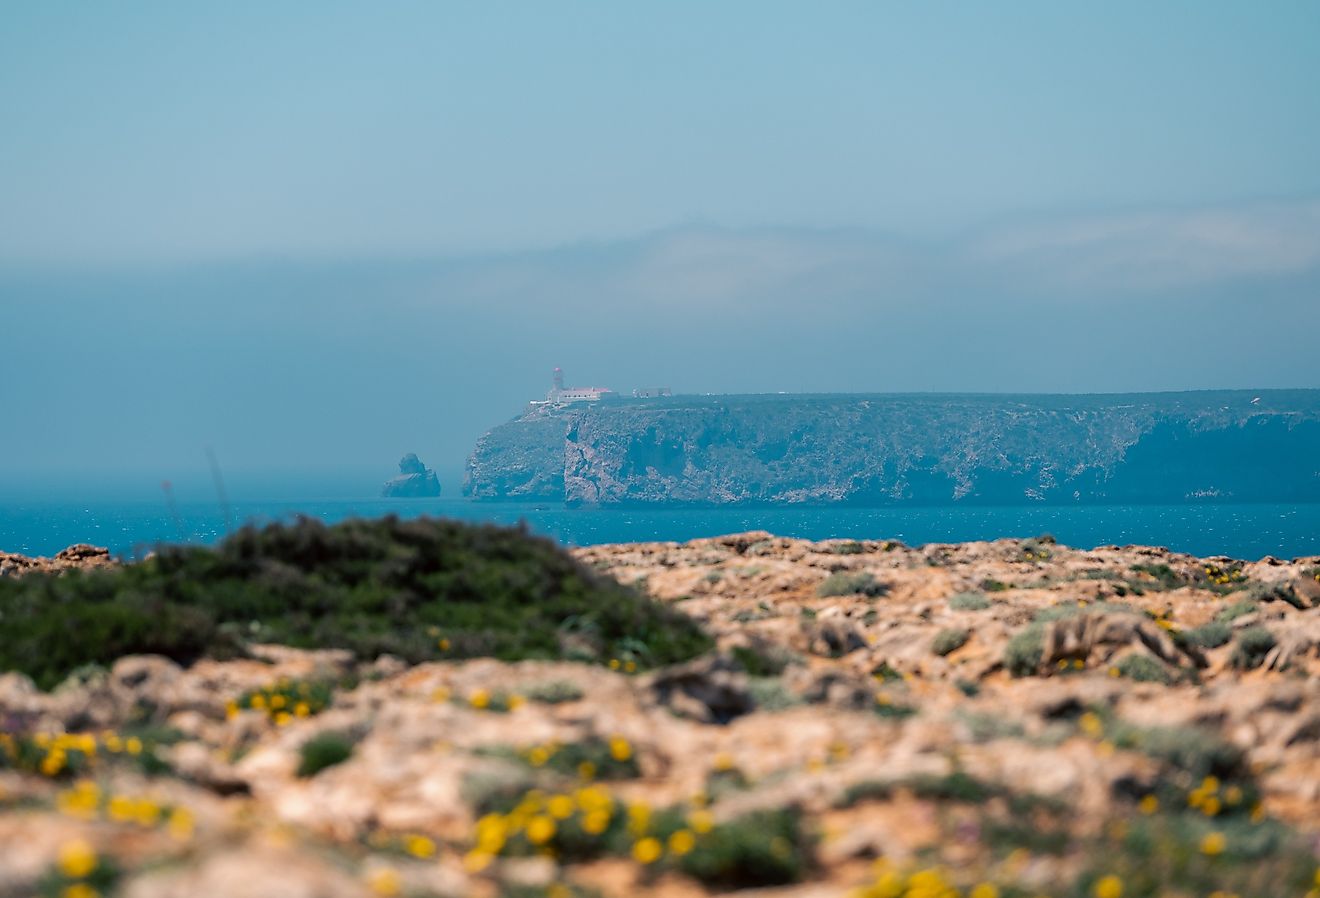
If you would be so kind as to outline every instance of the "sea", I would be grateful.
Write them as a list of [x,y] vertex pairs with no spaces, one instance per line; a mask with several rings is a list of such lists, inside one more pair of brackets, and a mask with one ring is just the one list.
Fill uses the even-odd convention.
[[571,509],[552,503],[481,503],[459,498],[390,500],[338,498],[319,499],[243,500],[224,506],[217,502],[11,500],[0,502],[0,551],[48,556],[75,542],[105,546],[121,558],[141,557],[160,543],[212,544],[241,524],[291,520],[303,514],[329,523],[353,517],[430,516],[513,525],[521,523],[534,532],[571,546],[640,541],[682,541],[750,530],[765,530],[777,535],[813,539],[837,538],[898,540],[909,545],[1052,535],[1061,543],[1078,548],[1133,544],[1152,545],[1203,556],[1222,555],[1244,560],[1273,556],[1283,558],[1320,555],[1320,504],[1234,504],[968,507],[820,507]]

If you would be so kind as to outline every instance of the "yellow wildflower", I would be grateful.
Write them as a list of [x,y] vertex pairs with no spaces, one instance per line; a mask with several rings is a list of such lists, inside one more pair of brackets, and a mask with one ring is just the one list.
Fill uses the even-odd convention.
[[1079,719],[1079,725],[1082,731],[1093,738],[1097,738],[1103,733],[1103,725],[1099,717],[1094,712],[1085,712]]
[[557,795],[550,798],[547,803],[547,810],[550,816],[558,820],[566,819],[572,815],[575,808],[573,799],[566,795]]
[[624,668],[625,672],[630,673],[635,673],[637,669],[637,666],[634,660],[629,660],[624,664]]
[[605,831],[608,827],[611,819],[609,812],[602,810],[593,810],[585,814],[582,821],[583,830],[589,834],[594,835],[599,835]]
[[525,697],[519,694],[513,694],[508,698],[507,705],[510,710],[515,710],[524,705],[526,701]]
[[134,803],[131,798],[121,795],[115,795],[110,800],[107,807],[108,816],[115,822],[127,822],[134,818]]
[[141,799],[133,803],[133,817],[139,825],[146,827],[155,825],[159,819],[161,811],[159,806],[153,801],[149,799]]
[[1213,857],[1222,853],[1225,849],[1227,845],[1227,841],[1222,832],[1216,831],[1207,834],[1201,841],[1200,849],[1203,854]]
[[490,703],[490,695],[488,691],[484,689],[478,689],[469,696],[469,704],[474,708],[479,710],[487,708]]
[[252,709],[263,710],[266,708],[266,700],[264,695],[258,693],[251,696],[249,700],[249,705]]
[[549,761],[551,754],[548,749],[543,746],[536,746],[528,752],[528,761],[532,766],[537,767],[543,766]]
[[64,751],[59,749],[54,749],[41,761],[40,770],[42,774],[48,777],[55,777],[63,770],[66,760],[66,755]]
[[227,719],[231,719],[237,716],[239,712],[239,708],[236,701],[231,700],[226,703],[225,713]]
[[274,715],[274,721],[277,726],[282,727],[288,725],[293,720],[293,716],[288,711],[281,711]]
[[651,817],[651,807],[643,803],[638,802],[628,805],[629,831],[635,835],[640,835],[646,831],[649,825]]
[[90,874],[97,867],[97,856],[92,846],[86,841],[82,839],[76,839],[61,846],[58,857],[58,865],[61,872],[69,878],[80,879]]
[[269,699],[269,707],[273,710],[279,710],[285,707],[287,701],[284,695],[278,694],[272,694]]
[[999,891],[997,887],[990,883],[983,882],[976,885],[968,894],[968,898],[999,898]]
[[1139,808],[1142,813],[1149,816],[1157,812],[1159,808],[1159,799],[1150,793],[1142,798],[1139,804]]
[[168,822],[168,828],[171,836],[179,840],[187,840],[192,836],[194,829],[194,821],[193,814],[185,808],[177,807],[172,810]]
[[1209,796],[1202,802],[1201,809],[1204,814],[1212,817],[1218,815],[1221,809],[1221,802],[1219,798],[1215,796]]
[[551,817],[544,815],[538,815],[529,820],[526,827],[527,838],[534,845],[543,845],[548,842],[554,837],[557,828],[555,822]]
[[123,740],[116,734],[110,733],[103,736],[103,745],[108,752],[115,753],[119,753],[123,748]]
[[635,860],[643,864],[651,864],[658,860],[663,855],[663,849],[659,840],[653,837],[646,837],[633,844],[632,855]]
[[139,755],[143,749],[143,743],[137,736],[131,736],[124,740],[124,749],[131,755]]
[[62,890],[61,894],[61,898],[99,898],[99,892],[85,882],[78,882],[69,885]]
[[464,856],[463,865],[465,870],[470,873],[476,873],[480,872],[490,865],[494,858],[493,854],[477,849],[470,851]]
[[399,874],[393,868],[383,867],[371,872],[367,879],[367,885],[374,894],[391,898],[400,894],[402,886]]
[[610,738],[609,747],[611,757],[615,760],[621,762],[627,762],[632,756],[632,749],[627,740],[618,736]]
[[441,651],[448,652],[451,647],[451,641],[447,638],[441,638],[438,642],[438,647]]
[[676,856],[682,856],[688,853],[695,847],[696,841],[694,834],[690,830],[684,829],[680,829],[671,834],[667,842],[667,846],[670,853]]
[[578,766],[577,770],[579,777],[586,780],[590,780],[594,778],[597,772],[596,765],[590,761],[583,761]]
[[434,855],[436,850],[436,846],[433,840],[423,835],[415,834],[408,837],[405,842],[405,850],[410,854],[420,859],[427,859]]
[[714,826],[714,819],[709,811],[701,810],[692,812],[688,817],[687,821],[692,830],[699,834],[704,834],[710,832]]
[[451,695],[450,691],[446,688],[442,686],[434,689],[431,694],[431,700],[437,703],[442,703],[446,702],[450,699]]
[[612,658],[609,662],[609,668],[615,671],[619,670],[621,666],[620,660],[616,658]]
[[1093,888],[1093,893],[1096,898],[1121,898],[1124,889],[1122,880],[1118,877],[1112,874],[1104,877],[1097,881]]

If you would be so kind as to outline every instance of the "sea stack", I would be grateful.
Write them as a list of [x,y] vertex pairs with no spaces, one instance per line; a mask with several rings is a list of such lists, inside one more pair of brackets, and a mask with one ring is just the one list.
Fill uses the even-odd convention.
[[411,498],[438,497],[441,493],[441,488],[435,472],[424,465],[415,453],[407,453],[399,462],[400,475],[385,482],[382,489],[382,496],[388,498]]

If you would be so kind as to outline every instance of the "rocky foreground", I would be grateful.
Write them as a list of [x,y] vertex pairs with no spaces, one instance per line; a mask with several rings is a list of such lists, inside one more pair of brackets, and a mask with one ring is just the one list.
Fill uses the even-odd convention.
[[[629,663],[442,661],[411,665],[390,657],[358,664],[347,651],[257,647],[249,658],[180,666],[161,657],[133,656],[75,673],[48,694],[17,673],[0,674],[0,895],[222,896],[501,895],[697,896],[727,892],[779,896],[1212,895],[1315,895],[1320,831],[1320,558],[1246,563],[1142,547],[1062,548],[1048,539],[915,547],[880,541],[816,543],[753,533],[687,543],[598,546],[574,551],[579,560],[690,614],[716,639],[717,651],[681,665],[636,674]],[[6,576],[41,566],[4,557]]]

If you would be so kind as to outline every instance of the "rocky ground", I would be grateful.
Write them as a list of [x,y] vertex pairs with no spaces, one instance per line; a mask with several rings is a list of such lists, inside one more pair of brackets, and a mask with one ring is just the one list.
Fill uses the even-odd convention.
[[[17,673],[0,674],[0,895],[205,896],[516,895],[698,896],[733,891],[762,896],[905,895],[1299,895],[1320,885],[1320,558],[1244,563],[1143,547],[1062,548],[1048,539],[914,547],[879,541],[815,543],[755,533],[682,543],[599,546],[574,551],[581,560],[695,616],[717,640],[718,653],[651,673],[559,662],[354,663],[348,653],[264,647],[245,660],[203,660],[186,670],[159,656],[123,657],[109,669],[82,670],[48,694]],[[0,575],[107,560],[80,547],[49,562],[0,555]]]

